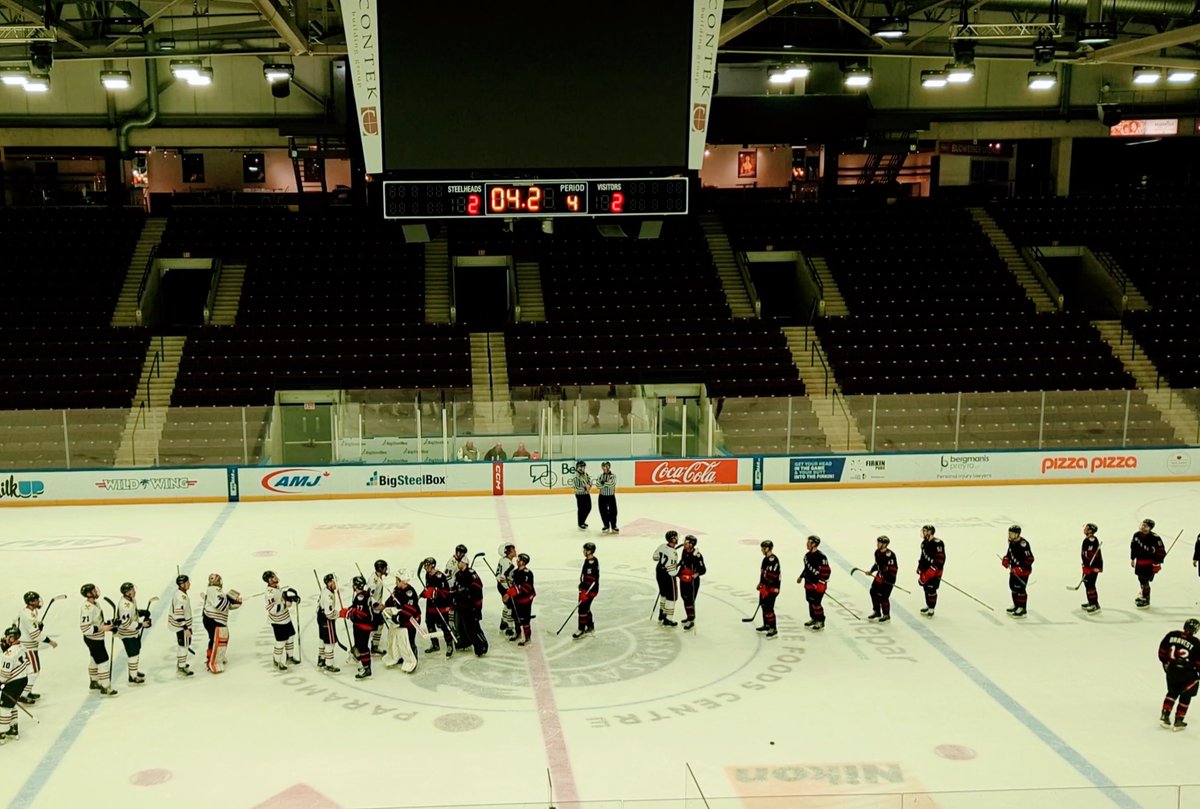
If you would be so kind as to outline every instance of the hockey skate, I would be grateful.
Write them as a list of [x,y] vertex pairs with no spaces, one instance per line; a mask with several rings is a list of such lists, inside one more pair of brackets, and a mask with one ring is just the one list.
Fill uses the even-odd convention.
[[99,690],[102,696],[115,696],[119,693],[116,690],[110,687],[100,686]]
[[133,685],[140,685],[145,683],[146,679],[144,675],[139,673],[135,676],[128,678],[128,682]]
[[1171,718],[1169,710],[1163,710],[1160,716],[1160,722],[1163,727],[1170,728],[1171,726]]
[[440,651],[440,644],[439,640],[435,637],[430,640],[431,646],[425,650],[425,654],[431,654],[435,652]]
[[355,679],[359,680],[368,679],[372,677],[372,671],[368,668],[361,668],[355,675]]
[[517,643],[518,646],[523,647],[530,643],[530,638],[522,637]]
[[31,695],[21,695],[16,698],[18,702],[28,705],[32,705],[36,703],[36,699]]
[[100,686],[99,682],[95,680],[91,680],[89,686],[90,690],[100,690]]
[[1012,618],[1025,618],[1027,615],[1027,611],[1025,607],[1017,607],[1012,613]]
[[1182,719],[1177,716],[1175,719],[1174,724],[1172,730],[1175,732],[1183,731],[1187,727],[1187,723]]
[[766,632],[772,627],[770,627],[766,625],[761,625],[763,626],[756,627],[755,630],[759,632]]
[[1014,606],[1006,609],[1006,613],[1011,616],[1015,615],[1018,609],[1016,606]]
[[671,628],[679,625],[674,621],[669,618],[663,618],[662,625],[666,627]]
[[878,620],[881,616],[880,612],[875,611],[867,616],[867,620]]
[[283,662],[277,661],[273,661],[274,668],[279,671],[288,671],[288,666]]
[[1087,613],[1094,613],[1100,611],[1100,607],[1098,604],[1086,603],[1081,605],[1082,610]]
[[[770,638],[776,637],[778,633],[776,627],[771,627],[765,632],[765,637]],[[817,626],[812,627],[815,629],[820,628]]]
[[810,628],[814,626],[818,621],[815,619],[811,619],[803,624],[805,625],[803,626]]
[[880,623],[890,622],[891,618],[890,614],[886,614],[881,616],[878,620],[879,624]]
[[181,667],[177,667],[176,671],[177,675],[189,677],[194,676],[194,672],[189,668],[191,667],[185,665]]
[[690,630],[694,628],[695,623],[694,619],[689,619],[684,621],[682,626],[684,630]]
[[36,701],[42,697],[39,693],[31,692],[26,696],[30,699]]
[[823,630],[825,625],[823,620],[812,622],[809,628],[813,631],[819,631]]
[[335,674],[340,672],[340,668],[332,665],[327,665],[323,668],[326,673]]
[[14,723],[4,735],[11,740],[19,740],[19,730],[18,725]]
[[1135,606],[1139,609],[1146,609],[1150,606],[1150,602],[1148,598],[1144,598],[1139,596],[1139,597],[1135,599]]
[[920,610],[920,614],[926,617],[930,618],[934,617],[935,609],[931,607],[927,607]]

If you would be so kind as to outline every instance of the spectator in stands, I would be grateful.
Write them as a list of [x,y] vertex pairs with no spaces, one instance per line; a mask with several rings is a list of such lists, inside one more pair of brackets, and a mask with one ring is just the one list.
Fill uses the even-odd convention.
[[598,428],[601,426],[599,417],[601,405],[600,399],[590,399],[588,407],[588,412],[592,428]]
[[500,442],[496,442],[494,446],[490,448],[484,456],[484,460],[490,461],[507,459],[507,455]]
[[479,459],[477,450],[474,445],[473,441],[467,440],[459,450],[458,457],[460,461],[476,461]]
[[524,442],[519,442],[517,449],[513,452],[512,459],[523,458],[530,458],[530,454]]

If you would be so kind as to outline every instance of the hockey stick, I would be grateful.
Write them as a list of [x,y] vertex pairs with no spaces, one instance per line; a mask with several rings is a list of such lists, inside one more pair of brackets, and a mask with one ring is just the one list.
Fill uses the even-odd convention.
[[[851,570],[851,575],[858,573],[862,573],[873,580],[875,575],[866,570],[854,567]],[[907,594],[911,594],[912,592],[893,582],[890,583],[885,580],[885,584],[889,584],[896,589]]]
[[14,703],[16,707],[24,713],[37,724],[40,725],[40,720],[25,707],[22,703],[18,701],[14,698]]
[[485,552],[479,552],[473,556],[469,565],[469,568],[473,569],[476,560],[480,558],[485,556]]
[[[556,636],[560,635],[563,630],[572,618],[577,612],[581,604],[583,603],[582,600],[578,600],[575,606],[559,628],[554,634]],[[595,582],[593,582],[585,592],[590,594],[595,586]]]
[[1184,529],[1180,529],[1180,530],[1176,537],[1171,544],[1165,553],[1164,557],[1169,554],[1181,537]]
[[[1093,553],[1087,565],[1089,568],[1094,563],[1103,545],[1101,541]],[[1065,589],[1072,591],[1077,591],[1085,584],[1086,577],[1081,577],[1081,580],[1075,586],[1065,586]]]
[[44,624],[45,619],[51,607],[55,602],[67,598],[66,594],[61,594],[52,597],[50,601],[48,602],[38,622]]
[[[427,605],[426,604],[427,618],[430,611],[437,616],[442,626],[450,637],[446,642],[451,649],[451,654],[455,643],[453,632],[437,604],[435,591],[430,597],[426,599]],[[419,581],[422,585],[423,590],[428,588],[425,582],[422,569],[418,566],[417,575]],[[429,637],[428,633],[423,633],[423,637]],[[437,631],[436,626],[432,628],[435,633]],[[426,654],[431,653],[431,650],[427,650]],[[420,633],[419,626],[417,631]]]
[[359,657],[359,653],[354,643],[354,637],[349,627],[349,623],[345,616],[345,608],[339,589],[334,591],[337,596],[341,618],[348,640],[350,644],[349,648],[343,646],[342,648],[347,650],[348,654],[347,663],[353,665],[360,665]]
[[746,623],[750,623],[755,621],[760,610],[762,605],[762,599],[760,598],[754,612],[750,617],[746,618],[742,618],[741,621]]
[[[118,617],[117,608],[114,602],[109,597],[103,597],[103,599],[112,609],[112,618],[109,622],[112,628],[111,633],[109,656],[109,680],[111,689],[112,670],[115,664],[115,645],[118,633],[116,621]],[[103,618],[103,610],[101,614]]]
[[977,598],[951,583],[943,578],[941,581],[948,586],[974,601],[975,601],[988,609],[994,612],[994,608]]
[[860,621],[862,620],[860,616],[837,599],[830,593],[826,592],[825,595],[842,609],[852,615],[854,619]]

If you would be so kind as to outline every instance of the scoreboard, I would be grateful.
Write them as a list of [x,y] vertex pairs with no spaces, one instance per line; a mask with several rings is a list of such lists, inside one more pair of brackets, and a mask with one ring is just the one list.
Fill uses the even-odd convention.
[[688,178],[665,178],[548,180],[442,181],[416,181],[390,180],[383,183],[384,218],[407,220],[495,218],[505,219],[529,217],[541,218],[570,216],[659,216],[688,214]]

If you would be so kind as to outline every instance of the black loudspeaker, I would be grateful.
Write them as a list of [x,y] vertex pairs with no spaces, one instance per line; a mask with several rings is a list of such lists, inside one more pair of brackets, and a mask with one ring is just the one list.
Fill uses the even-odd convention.
[[637,239],[656,239],[660,237],[663,224],[663,220],[643,220],[640,225]]
[[1097,115],[1098,120],[1106,127],[1111,127],[1119,123],[1123,120],[1123,112],[1119,104],[1112,102],[1101,102],[1096,105]]
[[423,224],[403,224],[402,230],[407,243],[426,243],[430,242],[430,234],[427,226]]

